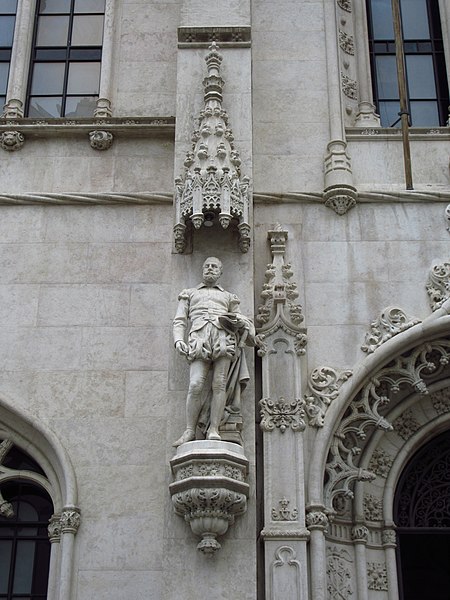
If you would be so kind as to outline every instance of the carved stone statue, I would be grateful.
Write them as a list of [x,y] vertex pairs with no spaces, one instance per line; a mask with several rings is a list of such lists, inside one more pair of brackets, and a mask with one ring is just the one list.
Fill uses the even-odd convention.
[[[175,447],[196,439],[196,428],[204,429],[207,440],[220,440],[219,427],[225,413],[240,412],[240,393],[250,378],[242,349],[245,344],[255,345],[255,331],[252,322],[238,311],[240,301],[237,296],[223,289],[217,282],[222,273],[222,263],[218,258],[208,257],[203,264],[203,281],[196,287],[182,290],[179,296],[179,303],[177,312],[173,322],[173,331],[176,350],[190,362],[190,381],[186,404],[186,429],[180,438],[174,443]],[[212,375],[210,389],[204,389],[210,370]],[[190,327],[186,342],[189,321]]]

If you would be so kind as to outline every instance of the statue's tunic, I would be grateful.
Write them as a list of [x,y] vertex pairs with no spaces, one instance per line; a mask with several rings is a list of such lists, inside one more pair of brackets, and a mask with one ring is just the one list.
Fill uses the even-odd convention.
[[220,357],[227,357],[234,360],[237,355],[237,342],[235,334],[224,330],[219,321],[218,317],[228,313],[236,313],[240,302],[237,296],[223,289],[220,285],[208,286],[203,283],[194,288],[184,289],[179,295],[178,309],[173,324],[174,342],[184,341],[188,320],[192,323],[188,337],[188,361],[198,360],[213,361]]

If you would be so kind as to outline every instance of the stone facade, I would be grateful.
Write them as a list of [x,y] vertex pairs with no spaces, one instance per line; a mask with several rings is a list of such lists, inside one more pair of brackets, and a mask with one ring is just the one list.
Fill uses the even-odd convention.
[[[398,599],[393,488],[410,457],[426,441],[450,427],[450,328],[448,127],[410,130],[415,191],[404,190],[401,134],[381,127],[372,106],[367,44],[362,42],[361,1],[293,1],[107,0],[100,98],[93,118],[35,120],[22,116],[29,47],[15,47],[4,115],[0,122],[0,234],[0,441],[9,440],[41,464],[46,485],[54,503],[48,600],[169,600],[213,597],[246,600]],[[257,324],[257,348],[244,348],[251,379],[242,396],[242,445],[236,465],[228,456],[230,442],[202,465],[171,446],[185,426],[184,408],[189,379],[188,365],[174,350],[171,331],[179,290],[195,286],[205,257],[218,256],[223,264],[223,286],[241,298],[240,312]],[[178,174],[197,175],[188,153],[202,152],[201,139],[193,138],[205,109],[204,78],[208,76],[214,116],[214,86],[220,88],[222,111],[215,141],[215,168],[223,168],[219,139],[230,126],[223,156],[236,170],[245,220],[231,210],[229,227],[219,226],[221,207],[215,205],[197,230],[189,224],[182,246],[176,244]],[[187,522],[193,516],[229,519],[217,552],[197,552],[198,537]],[[22,11],[16,41],[26,40],[26,11],[33,11],[32,1],[18,0]],[[221,57],[219,73],[204,62],[214,41]],[[2,496],[2,457],[0,444],[0,518],[10,510]],[[228,189],[225,176],[214,192],[223,204]],[[441,13],[444,35],[449,36],[449,10]],[[221,489],[221,511],[211,499],[214,489]],[[189,512],[180,493],[191,493]],[[245,221],[245,252],[239,226]]]

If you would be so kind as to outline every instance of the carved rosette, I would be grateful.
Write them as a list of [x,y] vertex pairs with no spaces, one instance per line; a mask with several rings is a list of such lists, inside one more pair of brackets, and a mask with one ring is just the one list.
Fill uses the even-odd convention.
[[365,337],[365,342],[360,348],[368,354],[373,352],[385,342],[391,338],[421,322],[421,320],[407,315],[402,309],[395,307],[387,307],[376,320],[371,323],[370,330]]
[[289,402],[282,397],[276,400],[272,400],[268,398],[261,399],[259,403],[261,408],[261,421],[260,426],[262,430],[267,432],[272,431],[277,428],[283,433],[290,428],[294,431],[303,431],[305,428],[304,414],[305,415],[304,407],[305,401],[298,398]]
[[107,131],[100,130],[96,130],[89,133],[89,138],[91,147],[96,150],[103,151],[108,150],[112,145],[114,139],[113,134]]
[[2,132],[0,136],[0,145],[3,150],[11,152],[18,150],[22,148],[25,142],[25,136],[21,132],[12,130]]
[[352,375],[352,370],[345,370],[340,372],[330,367],[318,367],[311,372],[308,383],[311,394],[305,394],[305,410],[308,416],[310,425],[321,428],[324,424],[324,419],[327,408],[338,396],[341,385]]
[[60,519],[61,529],[61,533],[69,533],[76,534],[80,525],[81,520],[80,513],[79,509],[74,507],[63,509]]
[[441,307],[444,302],[450,297],[450,262],[445,262],[435,266],[431,269],[426,287],[427,292],[429,296],[429,300],[432,311],[434,311]]
[[184,518],[190,526],[193,533],[201,538],[197,548],[206,555],[214,554],[221,546],[216,538],[225,534],[236,517],[246,512],[249,492],[249,485],[244,481],[248,472],[248,462],[241,448],[235,444],[221,441],[194,441],[181,445],[171,462],[171,466],[175,481],[169,487],[175,512]]
[[239,245],[242,252],[247,252],[250,244],[249,206],[250,202],[250,179],[246,176],[241,176],[241,158],[234,145],[234,137],[230,127],[227,113],[222,107],[222,90],[225,82],[220,75],[220,67],[223,57],[219,54],[217,44],[213,42],[206,57],[208,74],[203,81],[204,91],[204,108],[200,113],[198,120],[198,127],[191,135],[192,145],[184,161],[184,173],[175,180],[175,196],[176,218],[174,230],[176,252],[183,253],[186,248],[186,226],[189,221],[196,230],[203,226],[212,228],[217,222],[224,230],[234,223],[239,233]]

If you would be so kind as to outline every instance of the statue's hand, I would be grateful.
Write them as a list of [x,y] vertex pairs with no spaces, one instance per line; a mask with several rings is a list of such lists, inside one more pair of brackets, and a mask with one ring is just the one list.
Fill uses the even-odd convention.
[[188,348],[187,344],[183,341],[182,340],[178,340],[175,345],[175,347],[179,354],[184,355],[182,356],[187,356],[188,352]]

